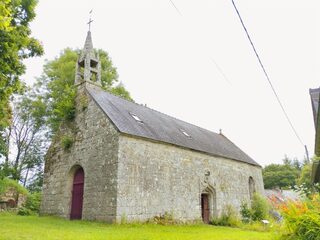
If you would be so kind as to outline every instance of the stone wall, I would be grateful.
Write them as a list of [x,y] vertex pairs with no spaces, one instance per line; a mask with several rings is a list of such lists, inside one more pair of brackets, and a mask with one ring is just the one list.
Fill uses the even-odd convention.
[[[84,169],[85,177],[82,219],[94,220],[113,221],[116,213],[117,162],[118,146],[118,132],[102,111],[85,91],[82,85],[77,95],[76,102],[76,116],[73,121],[62,125],[59,132],[53,141],[46,156],[45,170],[43,192],[43,198],[41,206],[41,214],[57,215],[62,217],[69,218],[71,207],[71,196],[73,176],[78,165]],[[72,136],[74,143],[69,149],[64,149],[61,142],[64,136]]]
[[174,218],[185,220],[201,219],[201,193],[206,192],[210,192],[210,216],[218,216],[228,205],[232,205],[238,211],[242,201],[249,201],[250,197],[249,190],[249,177],[253,177],[255,191],[263,194],[263,187],[262,172],[260,167],[251,165],[237,161],[219,157],[209,156],[203,153],[177,147],[168,144],[153,142],[129,136],[121,135],[119,141],[119,152],[117,208],[117,222],[124,218],[131,220],[145,220],[168,212],[173,214]]
[[0,210],[3,209],[14,208],[18,208],[22,207],[24,203],[25,203],[27,198],[27,194],[22,194],[18,192],[15,188],[11,187],[7,188],[4,193],[0,194]]

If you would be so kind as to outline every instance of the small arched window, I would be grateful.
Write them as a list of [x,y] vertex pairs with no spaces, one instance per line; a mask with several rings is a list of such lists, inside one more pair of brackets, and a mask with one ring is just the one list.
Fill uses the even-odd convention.
[[253,179],[250,175],[249,180],[249,192],[250,200],[254,199],[253,198],[253,196],[256,190],[255,189],[255,184]]

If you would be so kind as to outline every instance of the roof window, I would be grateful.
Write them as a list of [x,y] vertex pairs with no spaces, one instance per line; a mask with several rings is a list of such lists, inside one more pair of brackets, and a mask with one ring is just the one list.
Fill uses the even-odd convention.
[[191,134],[190,136],[185,130],[181,129],[180,130],[186,137],[191,138]]
[[136,115],[132,113],[129,114],[133,117],[131,118],[134,118],[137,122],[142,123],[144,122]]

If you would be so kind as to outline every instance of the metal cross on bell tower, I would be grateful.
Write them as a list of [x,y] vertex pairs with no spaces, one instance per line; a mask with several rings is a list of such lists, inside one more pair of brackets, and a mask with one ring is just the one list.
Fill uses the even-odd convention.
[[75,84],[88,83],[93,84],[99,86],[101,86],[101,65],[99,57],[99,54],[94,50],[91,35],[91,23],[94,21],[91,19],[92,9],[89,13],[90,17],[88,22],[89,28],[83,49],[80,55],[76,64],[76,69]]
[[90,14],[88,23],[87,23],[89,26],[89,32],[91,29],[91,23],[93,22],[92,17],[92,11],[94,10],[92,10],[88,13]]

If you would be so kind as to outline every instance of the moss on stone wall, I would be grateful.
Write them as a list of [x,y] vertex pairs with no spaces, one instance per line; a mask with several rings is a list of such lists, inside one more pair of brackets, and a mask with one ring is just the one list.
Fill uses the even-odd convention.
[[61,144],[64,150],[67,150],[71,148],[74,142],[74,141],[73,137],[68,135],[65,135],[61,137]]

